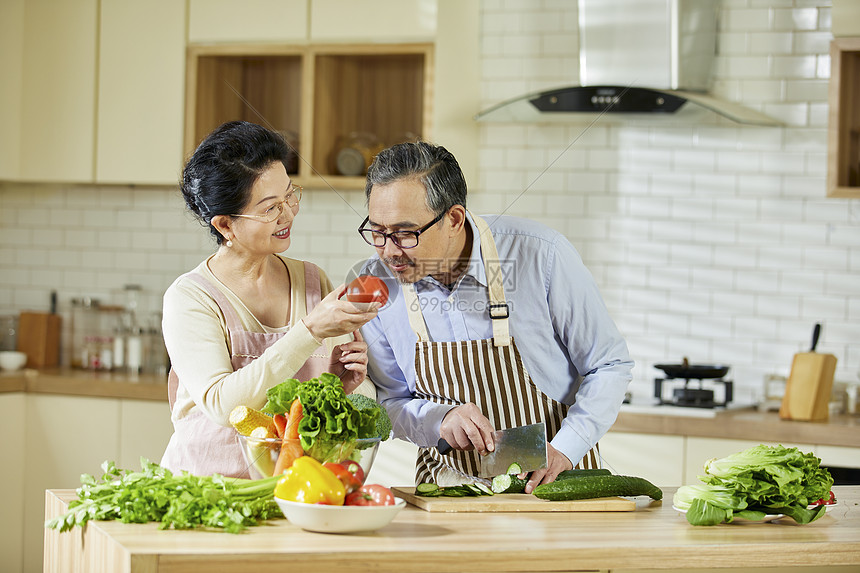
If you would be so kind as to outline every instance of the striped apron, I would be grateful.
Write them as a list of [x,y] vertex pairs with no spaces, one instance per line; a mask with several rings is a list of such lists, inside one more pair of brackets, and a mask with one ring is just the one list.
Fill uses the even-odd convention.
[[[195,408],[185,417],[174,421],[174,432],[159,464],[176,473],[182,469],[200,477],[217,473],[227,477],[250,478],[249,471],[235,429],[231,426],[222,426],[210,420],[199,408]],[[197,273],[189,273],[188,277],[198,283],[212,296],[224,315],[230,341],[232,365],[235,371],[259,357],[269,346],[286,334],[253,332],[244,330],[235,309],[222,292],[203,276]],[[314,351],[294,377],[300,380],[308,380],[330,370],[333,357],[324,344]],[[304,261],[306,312],[312,310],[321,299],[321,287],[318,269],[315,265]],[[180,381],[175,371],[171,369],[168,378],[168,402],[172,412]]]
[[[430,339],[413,283],[402,285],[410,325],[418,337],[415,354],[416,382],[415,396],[439,404],[458,405],[471,402],[477,405],[496,430],[542,422],[546,423],[548,440],[557,433],[570,407],[545,395],[531,380],[509,331],[509,310],[506,302],[500,263],[494,239],[485,220],[473,215],[479,236],[488,283],[489,297],[489,312],[493,328],[493,339],[444,342],[434,342]],[[436,447],[419,448],[416,464],[416,483],[429,482],[447,486],[476,480],[480,467],[479,455],[474,451],[451,450],[447,455],[440,455]],[[574,467],[598,467],[597,445]]]

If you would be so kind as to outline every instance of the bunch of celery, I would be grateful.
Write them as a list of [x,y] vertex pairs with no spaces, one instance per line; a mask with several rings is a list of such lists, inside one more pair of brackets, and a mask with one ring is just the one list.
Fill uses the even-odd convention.
[[78,498],[70,502],[67,513],[46,522],[46,527],[56,529],[62,532],[70,530],[75,526],[84,526],[88,520],[118,520],[124,523],[160,522],[159,529],[190,529],[200,527],[216,528],[231,533],[237,533],[264,520],[284,517],[272,495],[279,476],[257,480],[229,478],[219,475],[200,477],[183,472],[179,476],[141,457],[141,471],[135,472],[117,468],[114,462],[103,462],[102,469],[106,473],[99,479],[87,474],[81,476],[82,486],[77,490]]

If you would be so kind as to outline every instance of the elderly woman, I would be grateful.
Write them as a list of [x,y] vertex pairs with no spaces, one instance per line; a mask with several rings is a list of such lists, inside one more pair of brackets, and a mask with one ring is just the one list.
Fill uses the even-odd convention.
[[334,289],[323,271],[311,263],[280,256],[290,246],[292,226],[299,212],[302,188],[293,184],[285,168],[290,150],[279,134],[249,122],[229,122],[216,129],[200,144],[184,168],[181,190],[189,210],[207,227],[217,242],[217,251],[176,281],[165,291],[163,309],[163,335],[172,366],[168,386],[174,431],[160,464],[173,471],[185,470],[199,476],[219,473],[226,476],[249,477],[236,432],[228,422],[229,413],[239,404],[261,409],[266,400],[265,390],[292,377],[304,381],[329,371],[340,376],[346,393],[357,391],[375,397],[372,383],[367,378],[367,346],[358,333],[358,328],[377,315],[378,302],[363,310],[340,298],[346,290],[343,284]]

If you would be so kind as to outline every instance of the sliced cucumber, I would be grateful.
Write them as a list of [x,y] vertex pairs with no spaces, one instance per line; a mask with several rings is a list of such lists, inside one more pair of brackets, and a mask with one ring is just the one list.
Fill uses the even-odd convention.
[[416,495],[432,495],[436,493],[440,489],[438,485],[433,483],[426,482],[416,485]]
[[510,464],[505,473],[510,475],[511,474],[515,474],[513,475],[519,474],[523,472],[522,467],[519,463],[513,462],[515,463]]
[[492,491],[497,494],[510,493],[523,493],[525,490],[526,480],[518,478],[516,474],[503,474],[494,477],[492,481]]

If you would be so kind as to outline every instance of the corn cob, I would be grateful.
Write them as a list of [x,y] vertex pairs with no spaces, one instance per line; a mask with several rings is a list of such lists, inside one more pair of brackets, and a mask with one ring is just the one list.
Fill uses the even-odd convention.
[[273,418],[262,412],[246,406],[238,406],[231,411],[229,421],[238,432],[243,435],[249,436],[254,429],[261,426],[268,429],[274,436],[275,428]]

